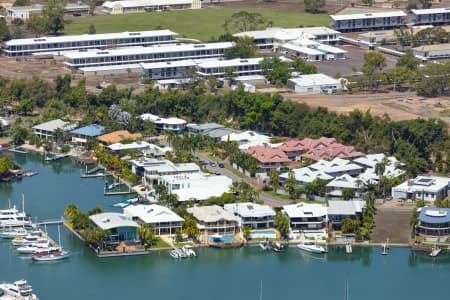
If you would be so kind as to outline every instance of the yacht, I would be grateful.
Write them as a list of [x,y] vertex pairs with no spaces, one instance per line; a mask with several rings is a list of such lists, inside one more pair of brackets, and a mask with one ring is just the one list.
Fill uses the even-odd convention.
[[11,241],[11,242],[13,246],[24,246],[34,244],[48,244],[48,239],[35,235],[27,235],[23,237],[20,236],[15,238]]
[[181,248],[181,251],[188,257],[196,257],[196,253],[191,246],[186,245]]
[[16,249],[17,252],[23,254],[32,254],[42,252],[47,252],[56,251],[60,249],[58,247],[54,247],[52,246],[48,243],[49,244],[33,244],[20,247]]
[[20,280],[13,283],[6,283],[0,284],[0,290],[2,290],[4,295],[6,299],[32,300],[36,300],[38,299],[36,295],[32,293],[32,287],[28,284],[26,280]]
[[38,252],[32,254],[32,259],[36,261],[53,261],[65,259],[69,258],[71,254],[70,251],[64,250],[61,244],[60,232],[60,228],[58,225],[58,233],[59,247],[57,247],[57,250],[49,249],[51,248],[44,250],[46,251]]
[[9,230],[0,232],[0,238],[7,239],[13,239],[19,237],[24,237],[28,235],[28,231],[24,228],[10,228]]
[[13,208],[3,209],[5,210],[0,210],[0,226],[6,227],[11,226],[20,226],[29,225],[31,222],[29,216],[27,216],[25,212],[19,212],[16,207],[16,206],[11,207]]
[[432,247],[432,250],[429,255],[432,257],[435,257],[439,255],[442,250],[441,248],[437,247]]
[[175,248],[173,249],[168,253],[172,256],[172,257],[176,259],[187,258],[187,255],[181,250],[183,249]]
[[298,248],[305,251],[313,253],[327,253],[328,251],[323,247],[316,244],[315,242],[311,241],[305,241],[302,243],[297,245]]

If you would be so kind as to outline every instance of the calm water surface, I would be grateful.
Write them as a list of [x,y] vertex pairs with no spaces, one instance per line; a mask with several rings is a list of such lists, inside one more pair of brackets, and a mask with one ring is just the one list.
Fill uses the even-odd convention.
[[[199,299],[259,299],[259,290],[261,279],[263,283],[263,299],[345,299],[345,281],[349,281],[349,299],[379,300],[384,299],[449,299],[450,255],[443,254],[433,259],[424,254],[416,254],[407,249],[396,248],[386,257],[381,256],[378,248],[354,248],[353,255],[348,255],[342,250],[333,247],[326,256],[308,255],[292,247],[284,254],[262,253],[257,246],[233,250],[199,249],[197,258],[177,262],[164,252],[144,256],[103,259],[97,259],[93,253],[67,231],[62,228],[62,244],[74,253],[69,260],[61,262],[41,263],[32,262],[29,258],[18,256],[8,242],[0,241],[0,281],[11,281],[24,278],[29,281],[40,298],[44,300],[63,299]],[[21,194],[25,195],[26,211],[39,220],[59,218],[68,204],[75,203],[83,211],[99,206],[110,211],[118,210],[110,206],[123,198],[117,197],[103,197],[103,179],[79,179],[81,166],[72,164],[70,160],[52,163],[44,163],[42,156],[15,154],[16,162],[24,167],[38,171],[39,175],[11,184],[0,184],[0,208],[6,208],[9,200],[21,207]],[[57,240],[57,228],[49,225],[48,231]]]

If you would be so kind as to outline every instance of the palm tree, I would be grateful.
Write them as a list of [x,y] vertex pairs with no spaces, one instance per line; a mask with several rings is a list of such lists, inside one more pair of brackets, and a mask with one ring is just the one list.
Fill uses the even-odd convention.
[[375,166],[375,170],[374,170],[376,175],[378,175],[378,190],[380,190],[381,180],[383,175],[385,171],[386,165],[385,166],[384,161],[380,161],[382,162],[378,162]]
[[278,188],[280,187],[279,180],[279,175],[277,171],[275,170],[271,170],[270,175],[270,183],[274,191],[277,192]]
[[76,205],[72,204],[69,204],[65,209],[63,214],[71,219],[73,219],[79,212],[79,211]]
[[285,185],[285,189],[289,194],[289,198],[291,199],[295,199],[295,189],[297,184],[294,172],[291,169],[288,173],[288,178]]

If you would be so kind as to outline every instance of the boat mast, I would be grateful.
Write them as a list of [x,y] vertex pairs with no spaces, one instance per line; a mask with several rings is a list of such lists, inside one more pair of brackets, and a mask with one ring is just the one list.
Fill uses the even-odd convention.
[[263,283],[261,279],[260,286],[259,300],[262,300],[263,298]]
[[58,240],[60,249],[62,252],[62,247],[60,233],[60,227],[58,224]]
[[22,194],[22,209],[24,214],[25,214],[24,205],[24,194]]

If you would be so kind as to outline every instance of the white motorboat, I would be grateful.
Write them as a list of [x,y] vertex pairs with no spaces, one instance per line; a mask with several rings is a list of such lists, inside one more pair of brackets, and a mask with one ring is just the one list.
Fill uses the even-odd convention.
[[28,231],[24,228],[10,228],[9,230],[0,232],[0,238],[7,239],[13,239],[19,237],[24,237],[28,235]]
[[35,235],[27,235],[24,237],[18,237],[14,238],[11,242],[13,246],[22,246],[34,244],[48,244],[48,239]]
[[0,288],[3,292],[7,299],[32,300],[36,300],[38,299],[36,295],[32,293],[32,287],[28,284],[26,280],[20,280],[13,283],[6,283],[0,284]]
[[111,205],[114,207],[124,208],[133,204],[139,201],[139,198],[130,198],[132,199],[127,199],[118,203]]
[[24,211],[23,212],[19,212],[16,207],[16,206],[11,207],[7,209],[1,210],[0,211],[0,227],[17,226],[22,226],[31,224],[31,221]]
[[272,250],[273,246],[271,241],[261,241],[259,244],[260,248],[265,251],[269,251]]
[[313,253],[326,253],[329,251],[323,247],[316,244],[315,242],[311,241],[305,241],[302,243],[297,245],[298,248],[305,251]]
[[195,257],[197,256],[196,253],[191,246],[186,245],[181,248],[182,252],[188,257]]
[[432,250],[429,255],[432,257],[435,257],[439,255],[442,250],[441,248],[437,247],[433,247]]
[[23,254],[32,254],[40,252],[48,252],[55,251],[59,249],[58,247],[53,247],[49,244],[45,245],[37,244],[33,244],[31,245],[23,246],[16,249],[17,252]]
[[175,248],[171,250],[170,250],[169,254],[174,258],[176,259],[187,258],[186,254],[181,250],[183,249]]

